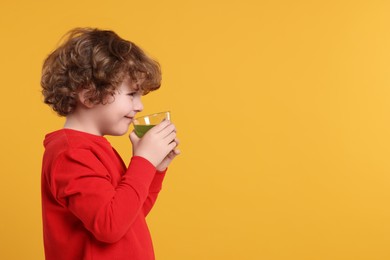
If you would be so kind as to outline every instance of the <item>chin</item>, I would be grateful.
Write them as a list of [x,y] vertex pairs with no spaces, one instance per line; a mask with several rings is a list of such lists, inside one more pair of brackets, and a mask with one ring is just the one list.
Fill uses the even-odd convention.
[[116,129],[108,132],[107,135],[116,136],[121,136],[125,135],[128,131],[128,128],[124,129]]
[[126,134],[127,133],[127,129],[126,131],[118,132],[114,134],[111,135],[115,136],[122,136]]

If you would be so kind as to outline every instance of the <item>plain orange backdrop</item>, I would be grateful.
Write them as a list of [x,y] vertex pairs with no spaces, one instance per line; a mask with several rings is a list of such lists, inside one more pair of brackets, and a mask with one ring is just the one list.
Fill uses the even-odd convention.
[[[129,1],[38,1],[16,0],[0,2],[1,147],[0,216],[0,259],[43,259],[40,206],[40,169],[43,137],[46,133],[62,127],[63,121],[42,103],[39,84],[42,61],[57,45],[62,35],[73,27],[88,26],[114,30],[123,37],[135,42],[160,61],[163,69],[163,87],[156,92],[144,97],[145,114],[169,109],[177,126],[182,154],[171,167],[158,202],[148,220],[154,241],[157,259],[168,260],[262,259],[267,260],[390,260],[389,158],[390,146],[390,1],[367,1],[251,0]],[[127,162],[131,155],[131,146],[127,136],[108,138]]]

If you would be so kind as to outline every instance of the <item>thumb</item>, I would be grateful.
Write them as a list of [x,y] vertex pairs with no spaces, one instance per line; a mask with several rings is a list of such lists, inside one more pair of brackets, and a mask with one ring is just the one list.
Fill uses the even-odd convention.
[[129,137],[131,142],[132,142],[133,146],[137,144],[139,142],[140,138],[136,135],[134,130],[130,133]]

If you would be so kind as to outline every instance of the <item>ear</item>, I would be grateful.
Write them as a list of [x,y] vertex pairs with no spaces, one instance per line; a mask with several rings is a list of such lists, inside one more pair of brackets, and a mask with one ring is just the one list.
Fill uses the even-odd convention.
[[94,104],[90,102],[87,98],[89,90],[87,89],[82,89],[82,90],[78,92],[78,99],[81,104],[88,108],[92,108],[94,105]]

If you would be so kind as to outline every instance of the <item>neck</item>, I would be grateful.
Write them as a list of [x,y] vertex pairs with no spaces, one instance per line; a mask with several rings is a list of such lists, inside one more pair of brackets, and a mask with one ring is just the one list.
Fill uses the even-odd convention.
[[79,111],[76,111],[66,117],[66,122],[65,120],[64,128],[71,129],[79,131],[101,136],[102,135],[88,119],[89,118],[91,118],[86,114],[88,113],[83,113]]

